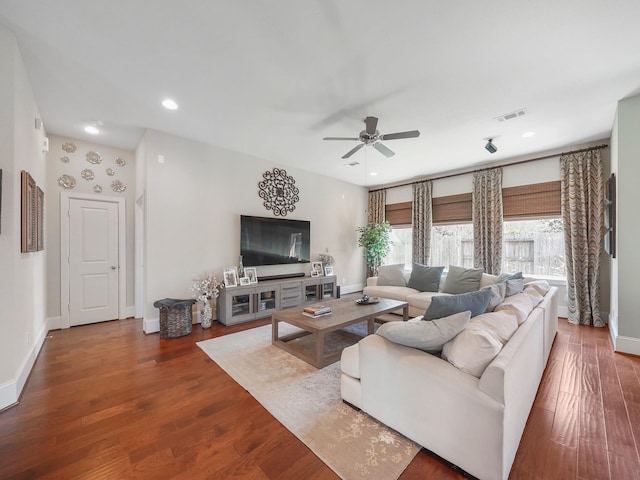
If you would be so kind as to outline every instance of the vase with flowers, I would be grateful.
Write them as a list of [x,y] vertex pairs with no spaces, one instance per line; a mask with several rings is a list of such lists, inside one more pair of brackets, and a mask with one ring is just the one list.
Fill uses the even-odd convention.
[[189,289],[192,296],[194,298],[201,304],[201,326],[204,328],[209,328],[212,323],[212,309],[210,300],[218,297],[221,287],[221,283],[217,281],[215,275],[211,273],[207,273],[197,278]]

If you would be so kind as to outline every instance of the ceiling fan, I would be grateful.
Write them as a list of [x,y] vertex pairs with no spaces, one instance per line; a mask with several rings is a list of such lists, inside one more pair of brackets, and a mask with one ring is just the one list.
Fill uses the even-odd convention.
[[416,130],[381,135],[377,129],[378,118],[369,116],[364,119],[365,125],[365,130],[361,131],[358,137],[324,137],[323,140],[341,140],[360,141],[361,143],[342,156],[343,159],[348,158],[364,146],[371,145],[382,154],[389,158],[396,154],[380,142],[383,140],[391,140],[409,138],[414,138],[419,136],[420,132]]

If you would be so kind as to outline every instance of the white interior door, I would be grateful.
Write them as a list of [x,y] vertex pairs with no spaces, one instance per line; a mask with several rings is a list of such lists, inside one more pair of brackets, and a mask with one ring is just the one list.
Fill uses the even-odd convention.
[[119,282],[118,261],[119,257],[118,246],[118,204],[72,198],[69,202],[69,324],[72,326],[118,319]]

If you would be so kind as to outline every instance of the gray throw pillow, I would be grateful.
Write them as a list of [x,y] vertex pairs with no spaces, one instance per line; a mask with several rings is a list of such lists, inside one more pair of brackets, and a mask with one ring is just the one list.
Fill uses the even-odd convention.
[[430,267],[417,263],[413,263],[411,275],[407,286],[423,292],[437,292],[444,267]]
[[522,272],[517,272],[515,273],[501,273],[498,277],[496,281],[496,283],[506,282],[507,280],[518,279],[523,279],[523,275]]
[[443,288],[443,293],[458,294],[476,291],[479,289],[480,281],[482,277],[483,269],[467,269],[456,266],[449,266],[449,268]]
[[440,318],[464,311],[471,311],[471,317],[485,313],[490,299],[490,292],[487,290],[477,290],[479,291],[447,296],[441,295],[432,297],[431,302],[424,315],[424,320],[431,320]]
[[406,286],[406,282],[404,276],[404,264],[397,264],[393,265],[379,266],[378,273],[377,286]]
[[490,297],[486,312],[492,312],[496,306],[503,302],[506,295],[507,287],[507,282],[501,282],[499,283],[495,283],[482,288],[481,291],[486,290],[490,292]]
[[452,339],[465,328],[469,321],[471,316],[470,312],[466,311],[443,318],[430,321],[407,322],[395,321],[385,323],[378,328],[376,334],[380,335],[392,342],[426,351],[431,353],[440,352],[445,344]]

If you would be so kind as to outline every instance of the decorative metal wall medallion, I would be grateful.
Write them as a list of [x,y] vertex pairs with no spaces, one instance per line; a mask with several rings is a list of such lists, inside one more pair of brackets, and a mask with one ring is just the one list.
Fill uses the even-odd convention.
[[70,142],[66,142],[62,144],[62,148],[65,152],[70,153],[72,153],[76,151],[77,147],[74,143]]
[[97,152],[93,151],[89,151],[86,155],[86,159],[89,163],[96,164],[100,164],[102,161],[102,156]]
[[66,174],[65,174],[60,177],[59,176],[58,183],[59,185],[66,189],[73,189],[76,185],[76,181],[74,177],[70,175]]
[[115,172],[112,168],[108,168],[107,167],[106,172],[108,176],[112,176],[116,173]]
[[288,175],[284,169],[273,168],[274,170],[263,173],[263,180],[258,183],[259,189],[258,196],[264,200],[263,205],[268,210],[272,210],[274,215],[279,216],[285,216],[296,209],[295,205],[299,200],[299,190],[295,185],[295,181],[293,177]]
[[70,162],[70,158],[67,156],[62,156],[60,159],[61,162],[64,163],[68,163]]
[[115,160],[115,164],[121,167],[125,166],[126,165],[126,161],[122,158],[121,157],[117,157]]
[[102,188],[100,185],[96,184],[93,188],[94,192],[97,193],[101,193],[103,189]]
[[82,178],[88,181],[94,179],[95,177],[94,172],[90,169],[84,169],[83,171],[82,169],[81,176]]
[[114,192],[116,192],[120,193],[126,190],[126,186],[119,180],[115,180],[111,183],[111,187]]

